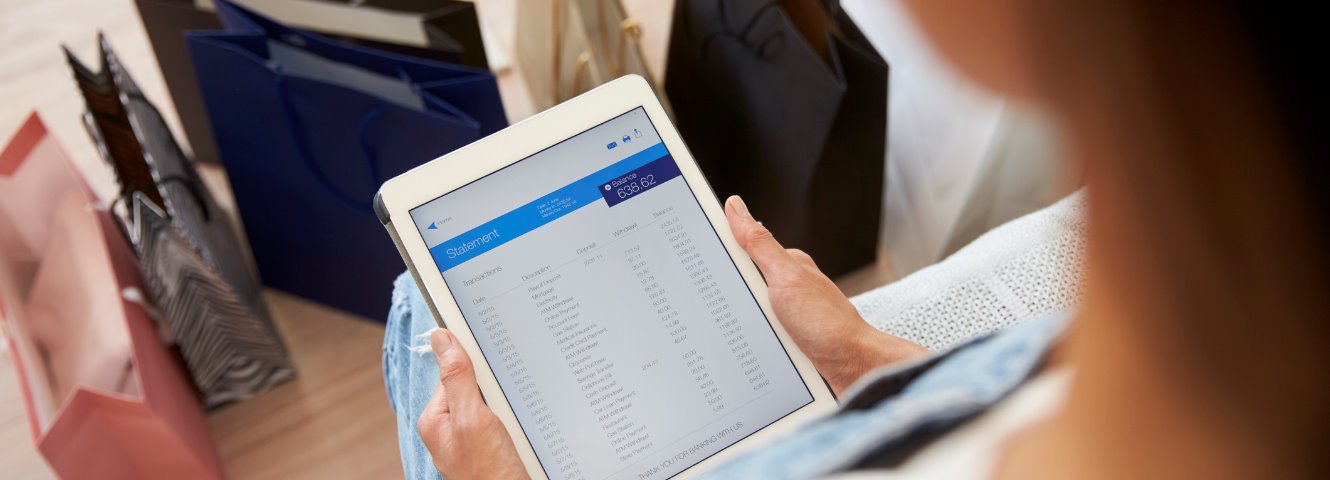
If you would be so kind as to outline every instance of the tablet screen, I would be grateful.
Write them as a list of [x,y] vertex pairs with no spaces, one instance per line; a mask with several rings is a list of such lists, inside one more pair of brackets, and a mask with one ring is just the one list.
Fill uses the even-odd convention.
[[411,210],[411,215],[545,472],[552,479],[666,479],[814,401],[740,274],[644,110],[638,108]]

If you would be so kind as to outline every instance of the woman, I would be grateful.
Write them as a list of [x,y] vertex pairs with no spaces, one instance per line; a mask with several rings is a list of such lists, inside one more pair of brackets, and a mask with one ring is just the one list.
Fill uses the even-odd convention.
[[[867,467],[870,474],[904,476],[1073,477],[1302,478],[1330,472],[1330,374],[1330,253],[1330,227],[1322,210],[1330,206],[1330,175],[1319,116],[1330,112],[1315,15],[1292,5],[1218,0],[1197,3],[1142,0],[1000,1],[911,0],[912,11],[939,50],[974,81],[1045,111],[1059,125],[1068,148],[1065,157],[1085,164],[1090,190],[1090,242],[1086,301],[1059,341],[1056,320],[1038,328],[1018,328],[939,357],[869,327],[807,255],[783,249],[734,197],[725,206],[736,235],[767,278],[777,316],[837,392],[845,392],[872,368],[903,362],[908,365],[859,385],[840,418],[874,418],[931,382],[982,383],[987,353],[1040,351],[1035,360],[1016,368],[1015,384],[974,408],[929,424],[877,431],[892,438],[848,461],[831,440],[872,436],[845,425],[816,441],[798,438],[836,424],[833,417],[769,448],[721,467],[715,475],[847,475]],[[438,469],[450,479],[525,477],[511,442],[478,393],[470,361],[446,330],[430,338],[443,375],[418,427]],[[1037,396],[1035,390],[1065,392],[1060,409],[1029,408]],[[875,395],[884,379],[912,384]],[[832,470],[817,464],[840,461]]]

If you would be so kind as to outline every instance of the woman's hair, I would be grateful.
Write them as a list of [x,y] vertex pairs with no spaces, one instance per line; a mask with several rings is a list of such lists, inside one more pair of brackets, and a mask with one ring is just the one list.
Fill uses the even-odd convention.
[[1325,213],[1330,206],[1330,138],[1325,132],[1329,110],[1323,18],[1306,2],[1109,0],[1095,1],[1034,1],[1027,16],[1044,83],[1033,86],[1105,135],[1079,152],[1089,172],[1094,246],[1109,258],[1099,264],[1133,318],[1113,319],[1130,323],[1134,339],[1169,356],[1172,377],[1185,379],[1187,389],[1230,415],[1299,473],[1325,472],[1330,464],[1330,295],[1330,224]]

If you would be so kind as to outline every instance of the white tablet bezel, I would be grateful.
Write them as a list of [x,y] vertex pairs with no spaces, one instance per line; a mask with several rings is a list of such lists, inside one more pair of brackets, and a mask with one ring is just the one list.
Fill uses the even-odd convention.
[[432,257],[409,211],[419,206],[641,106],[677,164],[682,175],[756,299],[814,400],[779,420],[679,473],[675,478],[688,478],[746,449],[766,441],[814,417],[835,409],[835,399],[809,359],[797,348],[773,313],[765,283],[755,265],[733,237],[722,207],[647,82],[640,76],[629,74],[385,182],[375,200],[377,212],[396,243],[441,326],[447,324],[472,359],[480,390],[515,442],[519,454],[532,478],[548,478],[494,375]]

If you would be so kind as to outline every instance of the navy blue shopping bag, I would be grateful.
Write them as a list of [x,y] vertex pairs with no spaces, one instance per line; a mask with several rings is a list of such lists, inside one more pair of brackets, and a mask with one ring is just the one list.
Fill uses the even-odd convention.
[[340,42],[284,25],[224,0],[217,0],[216,9],[225,31],[187,33],[186,37],[199,85],[225,168],[264,284],[299,296],[371,318],[383,318],[388,309],[393,278],[405,268],[394,246],[383,234],[371,208],[371,199],[381,182],[502,128],[507,124],[494,75],[485,70],[405,56]]

